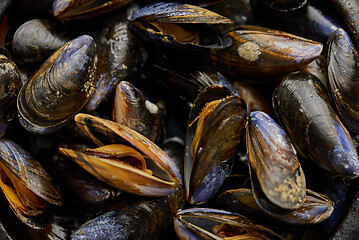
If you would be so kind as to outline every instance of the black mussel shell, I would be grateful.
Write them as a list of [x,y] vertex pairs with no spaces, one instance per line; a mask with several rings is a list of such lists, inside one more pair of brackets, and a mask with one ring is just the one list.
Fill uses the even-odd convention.
[[327,59],[328,70],[327,69],[330,92],[337,109],[340,117],[343,122],[348,128],[357,133],[359,132],[359,98],[358,94],[359,86],[359,54],[346,32],[342,29],[339,29],[334,32],[329,41]]
[[55,17],[59,20],[72,20],[91,17],[111,11],[128,4],[132,0],[55,0],[53,3],[52,10]]
[[9,123],[14,117],[16,113],[16,99],[22,85],[20,74],[18,69],[14,62],[13,62],[4,55],[0,54],[0,110],[1,108],[0,115],[0,136],[3,136],[6,132]]
[[349,178],[353,178],[359,176],[359,162],[357,153],[351,138],[348,132],[330,105],[329,98],[320,80],[310,73],[300,72],[295,72],[286,76],[276,90],[273,96],[273,105],[277,115],[299,153],[306,158],[310,159],[319,166],[333,173]]
[[359,13],[358,15],[359,9],[359,1],[355,0],[332,0],[332,1],[343,18],[349,31],[349,36],[350,34],[356,46],[356,49],[359,50]]
[[45,61],[51,54],[57,50],[72,38],[65,30],[57,21],[46,19],[33,19],[26,22],[19,27],[14,34],[12,44],[12,48],[14,55],[18,62],[25,64],[41,63]]
[[314,41],[290,34],[285,32],[254,26],[243,26],[244,30],[238,30],[227,34],[232,38],[233,43],[230,47],[211,51],[212,64],[215,69],[226,75],[230,75],[236,77],[244,75],[254,76],[282,75],[300,68],[315,60],[320,54],[322,50],[322,44]]
[[131,26],[133,30],[139,37],[160,47],[174,49],[206,51],[210,49],[219,49],[227,47],[231,44],[231,39],[226,35],[217,32],[205,25],[206,24],[213,24],[230,23],[230,20],[222,16],[203,8],[187,4],[175,3],[162,3],[151,4],[140,9],[131,19]]
[[295,209],[299,207],[304,203],[306,184],[304,173],[301,167],[294,148],[289,138],[285,132],[270,116],[263,112],[256,111],[251,113],[247,125],[246,143],[250,166],[260,185],[261,190],[271,203],[279,207],[286,209]]
[[53,132],[62,127],[83,107],[92,95],[94,91],[94,73],[96,60],[95,55],[95,47],[94,40],[89,35],[83,35],[67,43],[52,55],[28,81],[24,85],[21,89],[17,100],[18,114],[20,122],[27,130],[34,133],[43,134]]
[[193,105],[188,122],[185,156],[185,176],[186,196],[188,201],[192,204],[199,204],[209,201],[219,189],[225,178],[229,176],[231,169],[233,159],[238,150],[239,144],[244,127],[247,111],[246,104],[242,98],[238,96],[231,96],[231,92],[227,88],[217,85],[213,85],[204,89],[199,95]]

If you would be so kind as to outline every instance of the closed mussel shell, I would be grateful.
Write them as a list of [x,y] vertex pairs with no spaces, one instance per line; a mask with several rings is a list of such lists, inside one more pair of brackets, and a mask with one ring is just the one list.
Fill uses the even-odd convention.
[[249,161],[252,171],[256,174],[262,190],[268,199],[276,205],[285,209],[295,209],[302,205],[304,201],[306,185],[304,173],[297,158],[296,153],[289,138],[285,132],[270,116],[263,112],[256,111],[251,113],[247,127],[246,142]]
[[98,109],[101,104],[113,98],[116,86],[121,81],[129,79],[129,78],[136,68],[136,63],[141,60],[138,49],[139,49],[139,44],[129,30],[129,23],[128,19],[134,10],[135,11],[139,6],[135,4],[131,4],[125,9],[118,13],[115,18],[111,18],[103,23],[104,27],[99,35],[97,43],[98,57],[97,69],[95,75],[96,81],[95,92],[85,107],[88,111],[94,111]]
[[295,72],[286,76],[278,87],[273,96],[273,105],[277,115],[283,125],[296,148],[302,156],[312,160],[317,165],[329,171],[349,178],[353,178],[359,175],[359,163],[357,153],[351,138],[349,134],[330,105],[329,99],[325,89],[320,80],[310,73],[299,72]]
[[178,212],[175,218],[174,223],[175,230],[179,238],[184,240],[191,239],[229,239],[231,236],[234,239],[265,239],[278,240],[283,238],[267,228],[260,225],[256,225],[249,219],[241,215],[227,211],[207,208],[190,208]]
[[231,96],[231,92],[227,88],[217,85],[213,85],[203,90],[199,95],[193,105],[189,118],[187,132],[185,156],[185,176],[186,196],[188,201],[192,204],[198,204],[206,202],[211,199],[218,190],[227,176],[230,174],[233,158],[237,152],[242,133],[243,133],[247,111],[246,104],[242,98],[238,96]]
[[[18,145],[10,140],[4,139],[0,139],[0,153],[1,179],[0,186],[4,194],[8,200],[13,211],[21,221],[33,228],[43,228],[48,223],[44,219],[44,213],[42,209],[47,207],[44,200],[50,203],[58,205],[62,205],[62,197],[58,189],[54,185],[51,178],[42,166],[35,160],[24,150]],[[7,182],[11,180],[11,184]]]
[[57,50],[72,38],[63,28],[58,22],[52,20],[44,19],[33,19],[26,22],[19,27],[16,31],[13,37],[12,45],[12,49],[15,57],[20,63],[24,64],[41,63],[45,61],[51,54]]
[[359,49],[359,13],[358,15],[359,9],[359,2],[356,0],[332,0],[332,1],[343,18],[349,31],[349,34],[352,38],[358,51]]
[[20,123],[29,131],[40,134],[44,134],[56,131],[70,120],[86,103],[92,95],[94,90],[95,49],[93,38],[87,35],[83,35],[67,43],[52,55],[28,81],[24,85],[21,89],[17,101],[17,105]]
[[329,41],[327,59],[328,71],[328,80],[330,88],[330,93],[338,111],[341,119],[345,125],[353,131],[359,132],[359,98],[357,93],[359,88],[359,54],[346,32],[342,29],[339,29],[334,32]]
[[16,99],[22,85],[21,81],[20,74],[17,67],[14,62],[2,54],[0,54],[0,110],[1,108],[0,115],[0,136],[3,136],[6,132],[9,123],[14,117],[16,113]]
[[72,233],[71,238],[73,240],[86,240],[121,239],[139,239],[148,240],[157,239],[165,232],[165,230],[172,221],[178,209],[183,208],[184,204],[183,197],[183,193],[180,189],[176,192],[169,195],[157,198],[149,198],[128,204],[123,207],[117,208],[99,216],[85,223]]
[[139,37],[160,47],[175,49],[207,51],[210,49],[220,49],[229,46],[231,43],[231,39],[226,35],[218,33],[212,29],[208,28],[203,24],[216,24],[231,23],[231,20],[213,12],[203,8],[187,4],[177,3],[167,3],[162,2],[151,4],[140,9],[131,19],[131,26],[134,31]]
[[314,41],[293,35],[288,33],[255,26],[248,26],[246,30],[238,30],[227,34],[232,38],[233,43],[230,47],[218,50],[212,50],[211,54],[212,64],[215,69],[227,75],[237,76],[240,75],[263,76],[272,75],[283,75],[306,65],[316,59],[320,54],[322,50],[322,44]]
[[65,20],[65,21],[91,17],[97,15],[102,14],[123,6],[132,1],[130,0],[104,0],[106,1],[100,0],[55,0],[53,3],[52,10],[55,17],[59,20]]
[[[265,205],[258,206],[251,189],[246,189],[243,188],[239,189],[229,190],[220,195],[217,199],[217,205],[227,210],[239,213],[251,218],[259,220],[264,216],[268,216],[280,221],[292,224],[316,224],[325,220],[330,216],[334,209],[334,203],[326,196],[308,189],[306,191],[306,196],[304,200],[303,205],[296,209],[292,210],[279,209],[275,210],[274,208],[263,208]],[[266,212],[266,215],[262,214]]]
[[141,134],[152,141],[158,145],[162,145],[164,136],[164,125],[159,115],[157,106],[149,102],[137,88],[133,84],[123,81],[118,84],[116,88],[116,92],[114,100],[114,106],[112,114],[112,120],[118,123],[126,126],[132,129]]

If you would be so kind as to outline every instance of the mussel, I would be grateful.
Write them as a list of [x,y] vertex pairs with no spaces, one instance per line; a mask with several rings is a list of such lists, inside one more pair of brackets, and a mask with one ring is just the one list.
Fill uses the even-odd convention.
[[241,188],[241,189],[228,190],[220,195],[217,199],[217,205],[222,208],[227,210],[241,214],[254,220],[261,221],[265,215],[265,217],[292,224],[317,224],[327,219],[332,213],[334,209],[334,203],[326,196],[307,189],[305,198],[303,203],[299,208],[292,210],[269,208],[263,209],[263,204],[261,208],[253,196],[253,191],[250,189]]
[[22,85],[20,74],[18,69],[14,62],[12,61],[4,55],[0,53],[0,110],[1,108],[0,115],[0,136],[3,136],[6,132],[6,130],[10,122],[14,117],[16,113],[16,99]]
[[330,105],[329,98],[320,80],[310,73],[298,72],[294,72],[286,76],[276,90],[273,96],[273,105],[277,115],[286,130],[294,145],[301,155],[308,159],[310,159],[319,166],[331,172],[350,178],[356,178],[359,174],[359,162],[357,153],[351,138],[348,132]]
[[123,6],[132,1],[130,0],[104,0],[106,1],[100,0],[55,0],[53,3],[52,10],[55,17],[59,20],[73,20],[81,18],[85,18],[105,13],[111,11],[115,9]]
[[114,100],[114,106],[112,114],[112,120],[118,123],[126,126],[132,129],[141,134],[152,141],[158,145],[162,145],[164,136],[164,125],[158,113],[158,107],[154,104],[148,101],[138,89],[132,84],[126,81],[122,81],[117,85]]
[[[175,192],[179,184],[181,178],[177,168],[168,156],[156,145],[144,136],[125,126],[111,121],[85,114],[76,114],[75,119],[78,126],[96,143],[102,147],[94,149],[87,149],[83,151],[79,151],[62,148],[58,150],[63,154],[71,158],[79,165],[87,171],[99,179],[121,190],[139,195],[152,196],[164,196]],[[112,138],[117,144],[104,145],[102,141],[108,141],[107,138]],[[148,164],[152,169],[146,169]],[[128,142],[124,144],[118,144],[121,142]]]
[[33,19],[26,22],[19,27],[14,34],[12,44],[12,48],[14,55],[18,62],[25,64],[41,63],[43,62],[62,46],[71,39],[71,35],[67,33],[63,27],[58,22],[46,19]]
[[24,128],[33,133],[44,134],[56,131],[69,121],[86,103],[93,94],[95,85],[94,74],[96,60],[95,55],[95,47],[94,40],[89,35],[83,35],[67,43],[52,55],[28,81],[24,84],[19,93],[17,100],[18,115],[20,122]]
[[343,18],[349,31],[352,38],[358,51],[359,51],[359,17],[358,13],[359,9],[359,2],[356,0],[332,0],[332,1]]
[[58,205],[63,205],[62,197],[58,189],[54,185],[51,178],[42,166],[35,160],[24,150],[18,145],[12,141],[7,139],[0,139],[0,186],[2,193],[6,198],[12,210],[21,221],[32,228],[43,228],[49,223],[46,214],[47,202]]
[[264,239],[278,240],[283,238],[267,228],[253,223],[252,221],[245,217],[238,214],[216,209],[204,208],[193,208],[184,210],[178,212],[174,221],[175,230],[179,238],[184,240],[191,239],[251,239],[255,240]]
[[290,34],[285,32],[254,26],[242,26],[243,30],[239,30],[228,33],[234,43],[229,47],[222,49],[213,49],[211,52],[211,58],[213,67],[224,74],[236,77],[243,75],[249,75],[255,77],[273,75],[283,75],[306,65],[316,59],[320,54],[323,48],[321,43]]
[[[305,196],[306,185],[304,173],[301,167],[293,147],[288,136],[284,131],[270,116],[263,112],[257,111],[251,113],[248,121],[246,135],[246,143],[251,172],[251,179],[256,178],[260,185],[261,190],[271,203],[279,207],[286,209],[295,209],[299,207],[303,204]],[[254,184],[252,181],[252,189]]]
[[152,199],[146,199],[132,203],[120,208],[115,209],[97,217],[85,223],[81,226],[71,235],[71,239],[76,240],[82,240],[86,239],[90,240],[117,239],[140,239],[147,240],[157,239],[171,222],[176,213],[176,211],[184,206],[183,194],[183,190],[179,189],[178,191],[172,194],[158,198]]
[[171,49],[194,50],[204,50],[221,48],[229,46],[231,42],[230,38],[226,35],[220,34],[198,25],[206,23],[207,24],[227,24],[232,22],[229,19],[206,9],[192,5],[172,2],[172,3],[161,2],[148,5],[140,9],[131,19],[131,25],[135,33],[143,39],[153,43],[158,46]]
[[348,128],[357,133],[359,132],[359,98],[357,94],[359,87],[359,54],[346,32],[342,29],[337,29],[332,35],[329,41],[327,59],[328,70],[327,68],[329,86],[331,95],[337,109],[340,117],[343,122]]
[[246,104],[242,98],[238,96],[232,96],[232,94],[227,88],[218,85],[214,85],[204,89],[199,95],[195,101],[189,117],[187,132],[185,156],[185,171],[184,176],[187,200],[192,204],[198,204],[206,202],[210,200],[218,190],[226,177],[230,174],[233,159],[237,152],[241,136],[244,130],[245,121],[247,114],[247,109]]
[[95,92],[85,107],[87,111],[93,112],[98,109],[100,105],[112,98],[118,83],[124,80],[128,81],[135,71],[137,65],[142,59],[139,53],[139,46],[138,42],[130,32],[129,29],[129,22],[128,20],[138,8],[138,5],[134,4],[129,4],[124,10],[124,11],[116,15],[116,17],[103,20],[103,26],[106,26],[100,33],[97,40],[98,60],[95,76],[96,80]]

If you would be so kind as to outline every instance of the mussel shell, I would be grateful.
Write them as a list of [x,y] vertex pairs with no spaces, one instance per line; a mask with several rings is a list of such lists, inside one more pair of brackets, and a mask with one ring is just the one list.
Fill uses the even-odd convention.
[[263,192],[259,184],[258,178],[252,169],[250,167],[250,177],[252,185],[252,190],[254,198],[256,202],[261,209],[263,211],[271,217],[275,218],[282,221],[292,224],[311,224],[318,223],[328,218],[332,213],[334,209],[334,204],[328,197],[307,189],[305,199],[302,205],[296,209],[291,210],[285,209],[278,207],[269,201]]
[[359,52],[359,13],[358,15],[359,7],[359,2],[356,0],[332,0],[332,1],[343,18],[345,22],[351,36],[356,46],[356,48]]
[[138,42],[130,32],[128,19],[131,15],[138,7],[135,3],[130,5],[117,14],[119,15],[104,22],[103,26],[105,26],[99,35],[99,39],[97,44],[98,54],[98,62],[96,72],[96,81],[95,92],[84,108],[89,111],[92,112],[98,109],[101,104],[113,98],[115,91],[116,85],[120,82],[129,78],[136,68],[136,63],[142,59],[139,55],[139,46]]
[[251,189],[241,189],[243,188],[226,191],[217,198],[217,205],[227,210],[242,214],[252,219],[261,220],[264,216],[267,217],[273,218],[279,221],[297,225],[300,224],[316,224],[325,220],[330,216],[334,209],[334,203],[329,198],[324,195],[320,194],[308,189],[306,191],[306,196],[303,205],[297,209],[293,210],[277,209],[278,211],[272,208],[265,208],[265,204],[260,206],[256,203],[261,199],[256,200]]
[[292,141],[294,145],[301,155],[311,160],[319,166],[329,171],[349,178],[353,178],[359,175],[359,165],[358,156],[350,135],[341,122],[330,105],[329,98],[320,80],[310,73],[298,72],[294,72],[286,76],[276,90],[273,96],[273,105],[277,115]]
[[94,82],[95,46],[93,39],[87,35],[83,35],[67,43],[52,55],[28,81],[23,85],[18,96],[17,102],[18,114],[20,122],[29,132],[44,134],[55,131],[68,122],[86,103],[92,95],[94,91]]
[[261,189],[268,199],[274,204],[285,209],[295,209],[301,206],[304,202],[306,185],[304,173],[297,158],[295,150],[291,143],[289,138],[282,128],[268,115],[263,112],[256,111],[251,113],[247,126],[246,142],[249,158],[249,162],[253,171],[258,179]]
[[188,4],[178,3],[174,2],[168,3],[164,2],[160,2],[147,5],[135,13],[131,19],[132,22],[153,22],[174,23],[199,24],[197,23],[212,24],[231,23],[231,20],[216,13],[200,7]]
[[[169,157],[156,145],[151,141],[142,135],[123,125],[86,114],[76,114],[75,119],[77,124],[85,134],[89,136],[95,143],[102,146],[104,141],[109,141],[108,138],[113,138],[114,142],[126,142],[126,145],[129,145],[135,148],[149,158],[159,168],[163,171],[167,180],[159,179],[153,176],[124,168],[122,170],[134,176],[133,182],[125,181],[119,184],[129,185],[129,189],[132,189],[136,194],[147,195],[163,195],[173,193],[177,188],[181,178],[178,170]],[[83,158],[81,154],[78,154],[79,159],[74,159],[84,167],[91,169],[92,160],[93,161],[97,162],[96,157],[90,156]],[[155,185],[160,184],[164,189],[160,189],[152,188],[148,181],[146,186],[146,184],[146,179],[151,180]],[[136,182],[136,179],[143,181],[143,186]],[[103,178],[108,178],[108,176],[99,174]],[[76,152],[72,152],[71,155],[76,155]]]
[[[0,160],[24,185],[39,197],[50,203],[57,205],[63,205],[62,197],[57,187],[53,184],[52,179],[43,167],[35,160],[21,147],[12,141],[7,139],[0,139]],[[30,217],[22,214],[18,209],[14,208],[10,205],[13,211],[22,222],[33,228],[42,228],[48,224],[46,216],[42,215],[35,217]]]
[[180,239],[224,239],[216,235],[215,229],[222,224],[229,226],[230,230],[235,230],[233,236],[239,237],[240,240],[242,233],[244,238],[248,236],[248,239],[273,239],[271,240],[282,239],[281,237],[269,229],[259,225],[255,225],[252,221],[245,217],[238,214],[216,209],[204,208],[194,208],[190,209],[186,209],[178,212],[174,221],[175,231]]
[[134,130],[149,139],[153,142],[158,145],[162,145],[164,136],[164,126],[163,122],[158,114],[158,110],[156,105],[150,103],[143,95],[141,91],[137,89],[134,85],[126,81],[121,81],[116,88],[116,92],[114,100],[114,106],[112,114],[112,119],[113,121],[126,126]]
[[215,69],[225,74],[233,76],[246,75],[256,76],[271,75],[281,75],[295,70],[308,64],[319,56],[323,48],[321,43],[300,37],[284,32],[253,26],[248,26],[246,30],[240,30],[228,33],[232,39],[233,43],[230,47],[211,51],[212,64]]
[[261,0],[261,2],[262,2],[271,8],[275,10],[286,12],[286,11],[290,11],[298,9],[302,7],[306,4],[307,0]]
[[148,240],[157,239],[163,232],[172,220],[175,215],[177,210],[183,208],[184,204],[183,197],[183,192],[179,189],[176,193],[163,197],[152,199],[147,199],[126,205],[128,206],[110,211],[87,222],[82,225],[71,235],[71,239],[76,240],[82,240],[87,239],[91,240],[116,239],[141,239]]
[[0,136],[3,136],[6,132],[7,127],[9,123],[14,117],[16,113],[16,99],[22,85],[20,74],[18,69],[14,62],[13,62],[2,54],[0,54],[0,110],[1,108],[0,115]]
[[[246,115],[247,111],[246,104],[242,98],[238,96],[230,96],[231,92],[223,86],[214,85],[205,89],[200,93],[193,106],[189,117],[186,142],[185,159],[185,176],[186,196],[188,201],[192,204],[199,204],[208,201],[216,193],[231,170],[232,159],[237,152],[242,133],[243,133]],[[206,104],[209,104],[215,100],[221,100],[208,114],[205,118],[199,137],[197,128],[201,128],[197,120]],[[195,143],[196,149],[192,148]]]
[[26,22],[19,27],[16,31],[13,37],[12,45],[12,49],[15,57],[19,62],[23,64],[40,63],[44,62],[51,54],[57,50],[72,38],[62,27],[58,22],[46,19],[33,19]]
[[[217,32],[211,28],[207,26],[203,25],[198,27],[199,43],[185,42],[177,41],[176,37],[170,34],[156,32],[141,23],[137,22],[133,22],[130,26],[136,36],[154,45],[159,48],[174,50],[179,51],[197,51],[206,53],[212,49],[222,49],[231,46],[232,42],[231,38],[224,34]],[[197,29],[193,26],[187,27],[184,24],[180,26],[184,29],[186,28],[191,29]]]
[[53,204],[58,205],[62,205],[62,197],[59,191],[52,182],[52,178],[40,164],[34,159],[20,146],[11,140],[2,138],[0,141],[0,159],[4,165],[10,169],[21,181],[24,185],[40,197]]
[[342,29],[337,29],[332,35],[329,41],[327,59],[328,71],[328,80],[330,88],[330,92],[341,119],[346,126],[357,133],[359,132],[359,98],[357,93],[359,88],[359,54],[346,32]]
[[[218,14],[203,8],[187,4],[177,3],[167,3],[161,2],[145,6],[135,13],[131,19],[131,27],[134,33],[138,35],[140,38],[152,43],[159,47],[167,49],[193,51],[207,51],[210,49],[221,49],[229,46],[232,42],[230,38],[227,35],[219,33],[208,27],[204,26],[204,24],[213,24],[230,23],[232,21]],[[152,22],[157,23],[175,24],[181,28],[191,31],[191,29],[198,30],[198,43],[189,41],[183,42],[176,39],[176,37],[169,33],[163,32],[156,32],[147,25]]]
[[104,0],[106,1],[100,0],[55,0],[53,3],[52,10],[55,17],[59,20],[65,20],[65,21],[91,17],[111,11],[123,6],[132,1],[130,0]]

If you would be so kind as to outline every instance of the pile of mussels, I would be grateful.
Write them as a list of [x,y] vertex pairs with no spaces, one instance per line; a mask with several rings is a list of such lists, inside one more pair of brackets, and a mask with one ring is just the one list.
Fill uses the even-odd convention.
[[56,239],[170,239],[245,239],[356,239],[359,230],[356,220],[359,195],[356,191],[359,163],[357,151],[359,126],[359,2],[355,0],[333,0],[325,3],[319,0],[195,0],[175,2],[123,0],[1,0],[0,9],[0,238],[17,240]]

